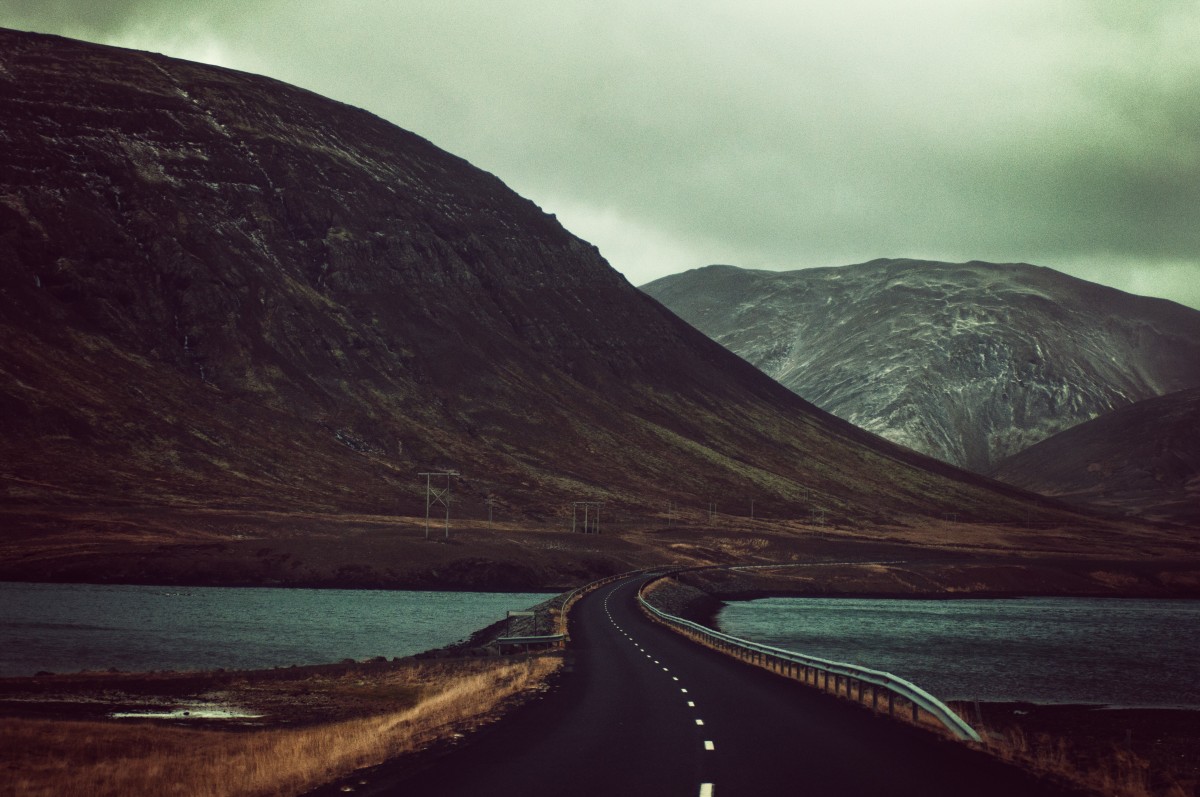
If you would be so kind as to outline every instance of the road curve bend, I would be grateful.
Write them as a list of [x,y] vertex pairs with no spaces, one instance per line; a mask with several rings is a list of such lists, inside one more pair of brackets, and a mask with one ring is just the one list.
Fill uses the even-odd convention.
[[888,719],[695,644],[647,618],[636,604],[637,587],[646,579],[640,576],[604,586],[583,598],[572,612],[570,664],[554,690],[502,720],[466,746],[390,783],[372,783],[368,793],[402,795],[579,796],[730,797],[770,795],[912,797],[1047,797],[1073,794],[963,745]]

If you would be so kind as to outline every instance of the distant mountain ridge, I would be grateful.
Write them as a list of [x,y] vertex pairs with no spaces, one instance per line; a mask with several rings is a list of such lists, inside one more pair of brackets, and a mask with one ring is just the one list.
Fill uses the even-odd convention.
[[1142,399],[1200,385],[1200,313],[1169,301],[1135,296],[1028,264],[951,263],[887,259],[851,266],[778,272],[711,266],[659,279],[641,287],[690,323],[811,402],[863,428],[939,459],[985,473],[993,463],[1067,428]]

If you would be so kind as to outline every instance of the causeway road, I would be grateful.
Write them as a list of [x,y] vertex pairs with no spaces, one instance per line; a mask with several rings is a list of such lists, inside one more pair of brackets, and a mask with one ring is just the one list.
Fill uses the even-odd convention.
[[469,744],[389,782],[385,770],[355,791],[384,795],[521,795],[525,797],[583,796],[726,797],[777,795],[886,797],[908,795],[924,797],[1046,797],[1072,794],[967,747],[885,717],[695,644],[647,618],[637,606],[636,594],[644,576],[601,587],[578,602],[572,613],[569,667],[554,689],[479,734]]

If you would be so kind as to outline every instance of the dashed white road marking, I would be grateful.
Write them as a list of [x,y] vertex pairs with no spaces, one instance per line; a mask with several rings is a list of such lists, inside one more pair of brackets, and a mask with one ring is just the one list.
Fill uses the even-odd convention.
[[697,726],[702,726],[704,725],[704,721],[699,718],[695,718],[695,722]]
[[675,676],[672,676],[672,679],[675,681],[679,681],[679,678]]
[[699,797],[713,797],[714,793],[714,785],[711,783],[702,783],[700,786]]
[[688,690],[685,688],[681,688],[681,693],[686,694],[688,693]]
[[713,741],[709,740],[704,740],[704,747],[706,751],[715,751],[715,746]]
[[689,701],[691,700],[687,701],[687,705],[690,707],[695,707],[695,705],[694,701]]

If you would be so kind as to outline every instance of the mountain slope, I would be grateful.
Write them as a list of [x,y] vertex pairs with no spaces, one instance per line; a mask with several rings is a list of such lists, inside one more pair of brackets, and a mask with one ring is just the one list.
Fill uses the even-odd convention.
[[[487,173],[370,114],[263,77],[57,38],[0,30],[0,486],[5,574],[65,578],[53,556],[91,557],[104,541],[136,540],[142,553],[109,557],[113,567],[143,561],[121,579],[159,580],[167,553],[146,554],[144,546],[188,537],[198,548],[171,557],[172,567],[191,567],[212,539],[220,551],[243,539],[243,582],[300,581],[297,558],[335,562],[307,579],[317,582],[339,567],[392,585],[399,578],[373,571],[404,517],[425,512],[423,471],[455,468],[454,517],[488,517],[488,499],[507,522],[548,520],[569,526],[571,500],[605,500],[605,517],[656,517],[669,500],[694,507],[756,500],[759,516],[802,517],[819,507],[829,523],[912,523],[953,510],[961,520],[1078,522],[1055,508],[1030,509],[1027,495],[903,450],[817,410],[696,331],[627,283],[588,245]],[[453,575],[486,570],[502,548],[512,569],[554,558],[557,576],[529,574],[500,583],[552,583],[633,562],[620,540],[518,542],[496,536],[489,549],[395,549],[396,573],[427,556],[434,570],[404,583],[448,584]],[[318,553],[254,542],[300,529]]]
[[963,467],[986,473],[991,463],[1066,428],[1142,399],[1200,385],[1200,312],[1167,301],[1138,297],[1030,265],[954,264],[907,260],[879,260],[853,266],[771,273],[715,265],[663,278],[642,288],[710,336],[821,408],[896,442]]
[[1192,389],[1142,401],[1061,432],[994,465],[993,474],[1004,481],[1088,507],[1138,515],[1150,519],[1200,525],[1200,389]]

